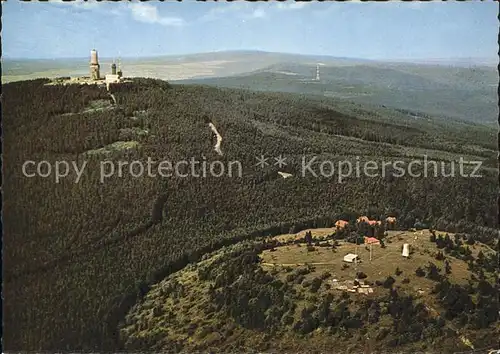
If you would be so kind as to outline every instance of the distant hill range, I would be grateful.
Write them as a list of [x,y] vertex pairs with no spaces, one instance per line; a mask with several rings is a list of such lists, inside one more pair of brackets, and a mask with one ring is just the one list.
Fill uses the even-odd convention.
[[[449,117],[457,119],[489,124],[496,124],[498,116],[497,101],[498,74],[495,66],[479,65],[468,65],[468,60],[428,60],[441,65],[398,62],[384,62],[356,59],[325,57],[272,55],[268,53],[268,57],[282,60],[246,73],[234,73],[226,77],[211,77],[190,79],[181,82],[228,87],[246,88],[252,90],[290,92],[319,95],[351,100],[356,102],[382,105],[412,111],[417,117],[420,112],[439,116],[445,118]],[[316,67],[320,64],[320,80],[316,82]]]
[[[498,116],[497,94],[498,72],[492,60],[467,58],[418,60],[418,63],[401,62],[385,62],[355,58],[279,53],[256,51],[223,51],[185,55],[137,58],[122,58],[124,74],[130,77],[150,77],[187,83],[265,91],[290,92],[331,97],[407,110],[417,117],[424,113],[446,118],[452,118],[486,124],[496,124]],[[88,74],[88,59],[27,60],[3,59],[3,82],[23,80],[39,77],[73,76]],[[109,53],[102,53],[101,70],[105,74],[113,59],[104,57]],[[320,80],[316,82],[316,66],[320,64]]]

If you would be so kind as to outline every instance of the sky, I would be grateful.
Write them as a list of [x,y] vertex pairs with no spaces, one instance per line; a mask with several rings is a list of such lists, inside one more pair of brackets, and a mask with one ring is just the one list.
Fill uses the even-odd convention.
[[377,3],[356,1],[344,2],[248,2],[242,1],[222,2],[187,0],[180,2],[169,0],[164,2],[146,1],[111,2],[90,0],[86,3],[80,0],[67,3],[60,0],[45,2],[23,2],[16,0],[2,1],[2,54],[4,58],[80,58],[88,56],[89,50],[96,47],[101,57],[139,57],[196,53],[230,50],[252,50],[371,59],[392,59],[415,60],[441,58],[485,58],[497,61],[498,43],[498,2],[473,0],[465,2],[398,2]]

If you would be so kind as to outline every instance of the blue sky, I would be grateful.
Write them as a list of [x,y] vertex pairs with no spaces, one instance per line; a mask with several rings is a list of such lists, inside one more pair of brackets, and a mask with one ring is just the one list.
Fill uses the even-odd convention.
[[255,50],[377,59],[482,58],[495,59],[497,55],[498,3],[489,1],[410,3],[392,1],[387,3],[336,2],[296,3],[292,2],[256,3],[238,1],[230,2],[197,2],[193,0],[157,2],[81,2],[65,3],[58,1],[43,3],[8,0],[3,3],[3,27],[2,32],[3,56],[7,58],[41,58],[86,57],[91,48],[97,48],[102,57],[133,57],[182,54],[228,50]]

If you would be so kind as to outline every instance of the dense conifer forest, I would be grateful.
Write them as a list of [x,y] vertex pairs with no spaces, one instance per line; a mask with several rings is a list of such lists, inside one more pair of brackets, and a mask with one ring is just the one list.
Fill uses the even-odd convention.
[[[382,107],[369,107],[334,99],[314,99],[292,94],[266,93],[188,85],[173,85],[161,80],[139,79],[110,88],[117,104],[104,88],[90,85],[47,85],[48,79],[10,83],[3,86],[4,264],[4,348],[9,351],[20,350],[118,350],[122,348],[118,327],[132,306],[147,293],[149,287],[207,253],[241,241],[315,227],[331,227],[339,217],[354,221],[359,214],[379,219],[389,215],[397,216],[401,228],[412,228],[419,222],[446,232],[462,233],[473,241],[497,247],[497,208],[498,184],[496,131],[480,125],[431,118],[416,120],[400,112]],[[462,157],[470,161],[483,161],[480,178],[431,176],[425,177],[350,177],[342,183],[333,178],[299,177],[301,156],[314,156],[332,160],[404,160],[421,159],[423,155],[448,165]],[[165,160],[176,161],[194,158],[201,160],[240,161],[244,169],[241,177],[134,177],[128,172],[101,180],[100,169],[103,161],[146,161],[148,157],[156,161]],[[78,182],[74,170],[65,178],[23,176],[22,166],[27,161],[67,161],[86,166]],[[264,169],[255,168],[256,157],[262,154],[271,157],[286,155],[290,163],[283,169],[295,176],[284,180],[272,164]],[[401,306],[411,306],[412,300],[388,292],[387,301],[395,306],[391,313],[412,325],[411,318],[398,312]],[[222,136],[222,157],[214,151],[215,138],[207,123],[213,123]],[[233,304],[214,292],[214,304],[231,312]],[[458,297],[467,295],[444,281],[436,292],[456,290]],[[422,323],[421,332],[438,325],[430,320]],[[451,306],[449,315],[456,318],[460,309]],[[478,293],[488,296],[487,284]],[[344,321],[335,317],[321,321]],[[241,321],[252,321],[241,314]]]

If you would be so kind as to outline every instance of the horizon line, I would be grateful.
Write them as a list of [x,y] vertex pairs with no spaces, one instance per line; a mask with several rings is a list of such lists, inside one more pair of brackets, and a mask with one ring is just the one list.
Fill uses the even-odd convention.
[[[119,58],[132,59],[148,59],[168,57],[177,57],[203,55],[231,53],[252,53],[273,54],[292,55],[306,57],[321,57],[325,58],[376,62],[411,63],[422,64],[427,61],[431,64],[441,61],[472,61],[478,61],[480,65],[498,65],[499,61],[498,57],[476,57],[472,56],[462,57],[427,57],[405,58],[366,58],[343,56],[336,56],[329,54],[309,54],[289,52],[278,52],[255,49],[230,49],[226,50],[218,50],[203,52],[192,52],[172,54],[139,55],[133,56],[128,55],[112,56],[99,56],[103,59],[115,59]],[[35,58],[25,57],[12,57],[3,55],[1,60],[20,61],[34,61],[38,60],[42,61],[61,60],[81,60],[89,57],[91,55],[81,56],[42,57]],[[98,53],[100,49],[96,49]]]

